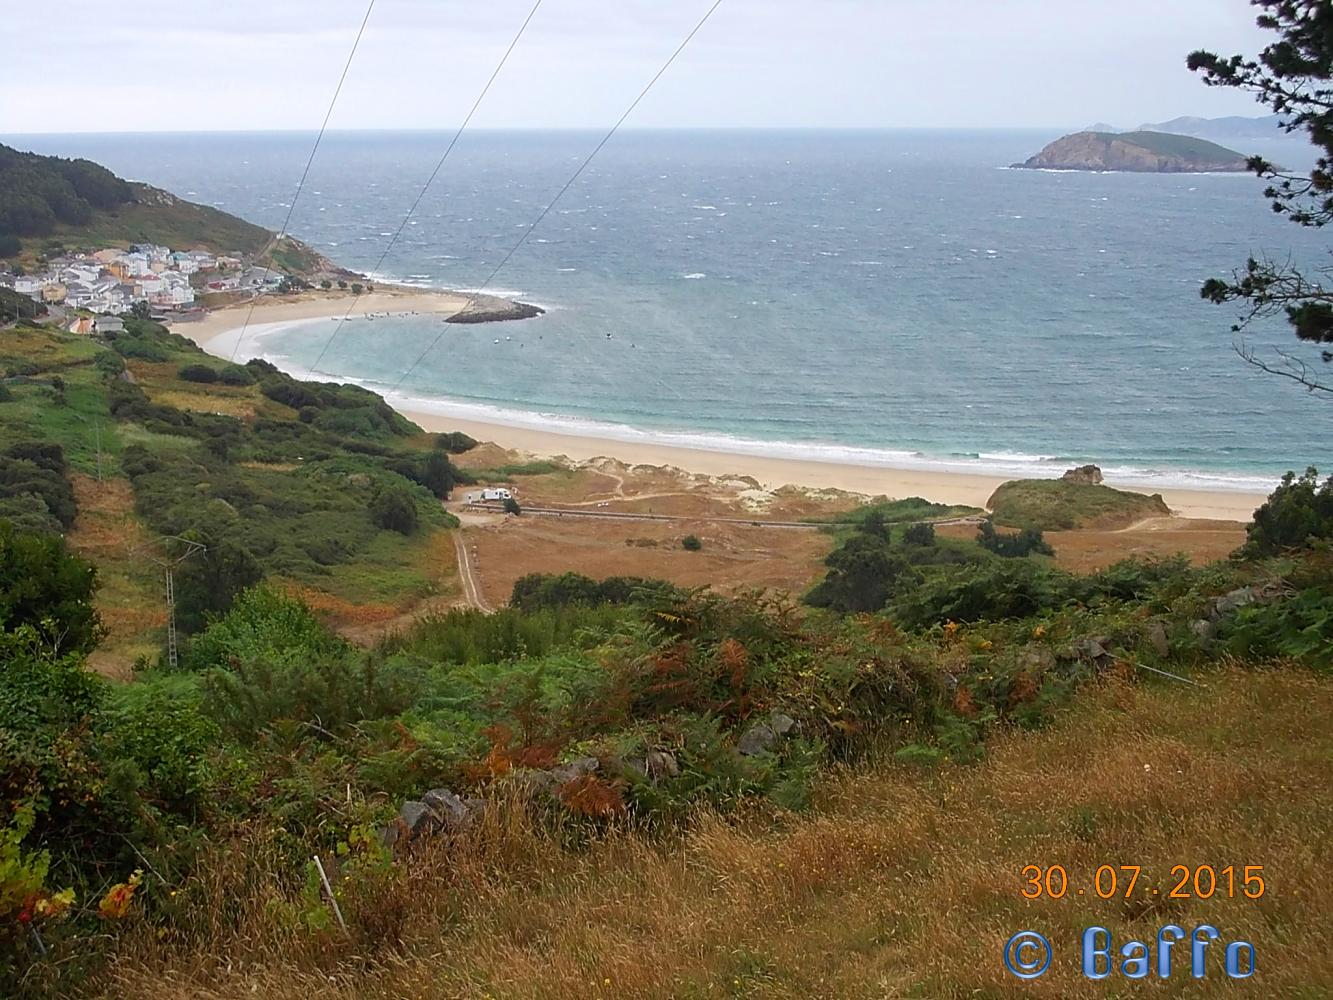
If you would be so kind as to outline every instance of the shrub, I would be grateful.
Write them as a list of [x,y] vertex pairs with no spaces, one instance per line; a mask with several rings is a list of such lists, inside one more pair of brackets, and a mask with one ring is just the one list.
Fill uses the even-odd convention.
[[889,610],[897,621],[909,628],[920,628],[947,622],[969,622],[1026,617],[1064,604],[1075,591],[1077,581],[1068,574],[1025,560],[1008,560],[963,567],[934,569],[913,587],[900,593]]
[[505,513],[517,516],[522,515],[522,510],[518,501],[511,496],[505,498],[502,505]]
[[175,574],[177,625],[186,633],[201,631],[211,617],[223,614],[230,609],[236,596],[262,579],[264,569],[246,546],[233,539],[200,536],[207,550],[180,564]]
[[[77,505],[72,486],[65,475],[67,467],[62,448],[57,444],[24,442],[14,445],[0,457],[0,500],[18,500],[26,497],[35,498],[50,516],[63,528],[70,528],[77,514]],[[30,511],[40,508],[30,500],[22,500],[20,508]]]
[[816,585],[806,597],[807,604],[846,613],[879,611],[903,584],[916,581],[918,574],[901,554],[894,551],[886,539],[859,530],[824,560],[829,571],[823,581]]
[[909,525],[903,532],[903,543],[912,546],[934,546],[936,542],[935,526],[928,522],[922,522]]
[[223,385],[235,387],[241,387],[248,386],[254,383],[255,379],[250,370],[243,366],[234,364],[230,364],[223,367],[218,373],[218,381]]
[[192,364],[178,368],[178,377],[189,382],[208,384],[216,383],[219,379],[219,372],[209,365],[199,364]]
[[234,660],[279,659],[305,652],[314,656],[338,655],[347,651],[347,645],[332,634],[304,603],[266,585],[246,590],[236,597],[230,609],[210,624],[191,641],[185,660],[190,669],[199,670],[225,665]]
[[664,596],[680,593],[674,585],[662,580],[633,577],[611,577],[598,581],[578,573],[569,572],[557,575],[535,573],[525,575],[515,582],[509,603],[511,607],[529,612],[575,606],[623,605],[648,600],[658,600]]
[[1308,546],[1312,540],[1333,540],[1333,475],[1320,484],[1317,469],[1310,467],[1298,479],[1292,471],[1284,476],[1281,483],[1255,513],[1253,522],[1247,531],[1247,541],[1241,551],[1246,556],[1261,557]]
[[478,442],[466,434],[457,431],[446,433],[440,433],[435,436],[435,443],[436,447],[454,454],[462,454],[477,447]]
[[58,649],[89,652],[103,634],[99,618],[92,604],[92,597],[97,585],[96,571],[91,564],[70,553],[63,538],[52,535],[17,532],[11,523],[0,520],[0,628],[12,630],[26,625],[38,630]]
[[415,500],[411,493],[405,486],[386,486],[379,491],[372,501],[370,508],[372,518],[379,527],[406,535],[410,535],[418,529],[419,517]]
[[702,550],[703,546],[702,541],[696,536],[691,534],[684,537],[681,544],[683,548],[688,551],[695,552]]
[[1333,673],[1333,642],[1328,641],[1333,632],[1333,586],[1307,588],[1296,594],[1268,603],[1256,604],[1241,608],[1231,620],[1223,622],[1221,636],[1229,650],[1237,656],[1248,658],[1292,657],[1326,673]]
[[1026,527],[1016,534],[996,532],[992,521],[988,519],[981,525],[977,537],[978,544],[984,549],[1005,558],[1020,558],[1035,554],[1054,555],[1054,550],[1044,539],[1041,530]]

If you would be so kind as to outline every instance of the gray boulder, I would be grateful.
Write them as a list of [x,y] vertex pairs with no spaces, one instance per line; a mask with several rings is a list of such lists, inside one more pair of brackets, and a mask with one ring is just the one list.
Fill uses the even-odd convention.
[[601,765],[596,757],[583,757],[554,768],[549,772],[557,784],[562,785],[597,771]]
[[1164,625],[1160,622],[1153,622],[1149,628],[1147,636],[1150,645],[1158,657],[1167,658],[1170,654],[1170,643]]
[[654,750],[647,754],[644,761],[646,775],[655,781],[677,777],[680,772],[678,763],[674,755],[666,751]]

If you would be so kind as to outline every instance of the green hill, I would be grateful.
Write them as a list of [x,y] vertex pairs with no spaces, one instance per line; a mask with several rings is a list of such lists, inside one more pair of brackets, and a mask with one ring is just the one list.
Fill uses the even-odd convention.
[[298,240],[286,237],[270,250],[273,232],[212,207],[193,203],[150,185],[126,181],[93,161],[44,156],[0,145],[0,257],[23,259],[65,250],[93,250],[148,242],[177,249],[201,249],[268,261],[277,269],[288,273],[309,274],[343,270]]
[[1010,527],[1045,530],[1067,530],[1079,528],[1119,528],[1148,517],[1169,515],[1170,511],[1160,496],[1117,490],[1107,486],[1056,480],[1020,480],[1002,484],[987,502],[996,523]]
[[1114,138],[1142,147],[1163,156],[1174,156],[1209,162],[1244,159],[1243,155],[1222,145],[1197,137],[1153,131],[1136,131],[1136,132],[1113,134]]
[[1122,171],[1167,173],[1176,172],[1242,172],[1248,169],[1246,157],[1240,153],[1209,141],[1189,136],[1148,131],[1121,133],[1086,131],[1061,137],[1024,162],[1013,166],[1036,169]]

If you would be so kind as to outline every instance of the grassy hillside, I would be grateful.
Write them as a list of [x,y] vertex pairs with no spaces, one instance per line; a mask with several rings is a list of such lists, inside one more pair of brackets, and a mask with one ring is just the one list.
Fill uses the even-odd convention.
[[[132,551],[157,536],[191,534],[220,552],[230,552],[270,578],[305,592],[318,605],[356,620],[389,616],[453,586],[452,544],[444,532],[453,522],[433,496],[462,478],[435,441],[361,389],[294,382],[264,366],[228,366],[154,324],[129,320],[126,333],[109,344],[46,327],[22,325],[6,331],[0,347],[0,451],[28,441],[60,446],[82,511],[70,536],[76,548],[96,557],[106,584],[99,605],[113,635],[101,653],[125,665],[139,655],[157,655],[161,620],[146,630],[144,614],[161,610],[157,569]],[[382,528],[371,511],[376,498],[385,490],[403,492],[416,512],[417,527],[406,533]]]
[[1114,528],[1123,527],[1148,517],[1168,515],[1170,511],[1160,496],[1117,490],[1107,486],[1068,482],[1063,480],[1021,480],[1002,484],[988,501],[995,523],[1005,526],[1050,531],[1083,528]]
[[1125,133],[1098,133],[1104,138],[1120,140],[1140,146],[1160,155],[1178,156],[1193,160],[1213,163],[1245,159],[1243,154],[1213,142],[1191,136],[1149,131],[1137,131]]
[[56,242],[68,248],[126,247],[136,243],[151,243],[178,249],[204,249],[217,253],[238,253],[251,257],[263,251],[273,234],[265,229],[212,207],[193,203],[147,185],[131,185],[132,199],[107,210],[95,212],[87,222],[75,225],[60,223],[47,234],[25,240],[25,247],[34,248]]
[[272,232],[212,207],[193,203],[146,184],[126,182],[93,162],[23,153],[0,144],[0,256],[28,261],[61,250],[94,250],[149,242],[179,250],[202,249],[221,254],[238,254],[272,264],[278,271],[305,275],[341,270],[298,240],[286,237],[268,253]]

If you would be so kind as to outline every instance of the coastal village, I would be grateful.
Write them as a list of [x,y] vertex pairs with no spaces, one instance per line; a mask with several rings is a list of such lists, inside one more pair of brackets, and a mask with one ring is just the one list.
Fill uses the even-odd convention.
[[[196,296],[206,292],[244,292],[252,295],[279,288],[286,279],[280,271],[248,264],[242,254],[217,254],[200,249],[176,250],[155,244],[137,244],[125,249],[106,249],[91,253],[72,253],[48,259],[40,271],[28,274],[20,269],[0,273],[0,284],[47,306],[63,307],[111,317],[130,311],[137,303],[144,303],[155,312],[185,313],[197,310]],[[81,319],[70,316],[71,324]]]

